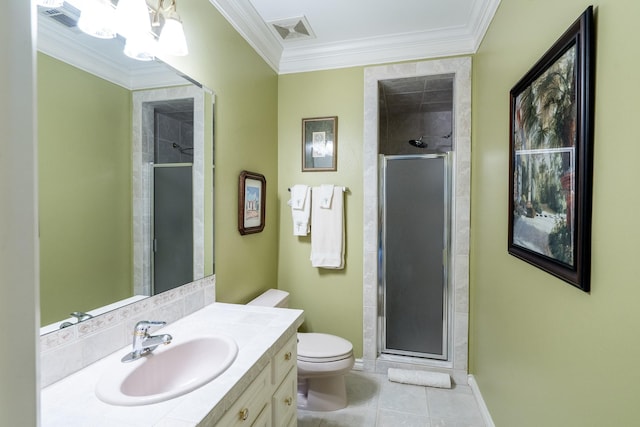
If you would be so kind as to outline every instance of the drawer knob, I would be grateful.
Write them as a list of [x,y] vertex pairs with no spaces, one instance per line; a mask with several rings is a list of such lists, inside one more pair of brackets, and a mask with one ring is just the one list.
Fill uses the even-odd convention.
[[239,416],[240,420],[245,421],[249,416],[249,410],[248,408],[244,408],[239,412]]
[[284,355],[284,359],[287,361],[291,360],[292,354],[292,352],[288,351],[290,352],[288,352]]
[[291,397],[287,397],[289,398],[284,399],[284,401],[287,406],[291,406],[293,402],[293,398]]

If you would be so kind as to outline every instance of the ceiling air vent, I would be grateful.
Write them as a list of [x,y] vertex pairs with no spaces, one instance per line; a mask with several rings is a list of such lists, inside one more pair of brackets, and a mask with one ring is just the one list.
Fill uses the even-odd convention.
[[80,11],[76,8],[65,2],[63,6],[58,8],[51,8],[43,9],[41,12],[42,15],[52,19],[69,28],[77,27],[76,26],[80,15]]
[[284,41],[294,40],[311,39],[316,38],[306,18],[304,17],[298,17],[283,20],[268,22],[273,29],[280,37]]

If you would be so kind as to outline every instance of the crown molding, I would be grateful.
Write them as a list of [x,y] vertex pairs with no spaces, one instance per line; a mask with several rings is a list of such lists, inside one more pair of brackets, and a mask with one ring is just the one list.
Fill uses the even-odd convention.
[[284,74],[350,67],[422,59],[459,55],[474,53],[474,37],[466,33],[465,28],[434,31],[370,38],[338,43],[320,45],[308,47],[289,47],[284,50],[280,66],[280,74]]
[[479,49],[480,45],[501,2],[501,0],[483,0],[487,3],[482,7],[478,7],[478,10],[475,10],[471,18],[469,27],[471,28],[471,32],[474,36],[475,40],[474,45],[474,53]]
[[441,30],[392,35],[328,44],[307,43],[296,46],[281,43],[261,18],[249,0],[209,0],[240,34],[278,74],[283,74],[321,70],[449,56],[471,54],[476,53],[501,0],[484,0],[476,3],[475,8],[470,11],[468,25],[461,27],[449,28]]
[[208,0],[265,61],[278,74],[281,56],[283,51],[283,47],[252,5],[249,0]]

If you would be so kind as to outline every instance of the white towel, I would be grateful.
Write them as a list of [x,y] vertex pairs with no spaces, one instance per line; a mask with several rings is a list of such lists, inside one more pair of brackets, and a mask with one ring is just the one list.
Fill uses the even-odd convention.
[[311,231],[311,263],[313,267],[336,269],[340,269],[344,268],[344,234],[343,187],[334,187],[329,209],[322,207],[321,200],[316,197],[321,192],[321,187],[313,187],[313,193],[311,219],[312,228]]
[[388,377],[389,381],[402,383],[441,388],[451,388],[451,379],[448,374],[436,372],[411,370],[395,368],[388,368]]
[[306,236],[309,231],[309,220],[311,204],[311,200],[310,187],[303,185],[294,185],[291,189],[291,198],[288,202],[291,208],[293,223],[293,236]]
[[326,209],[330,209],[331,207],[332,198],[334,193],[334,185],[321,185],[318,192],[314,196],[319,202],[321,208]]

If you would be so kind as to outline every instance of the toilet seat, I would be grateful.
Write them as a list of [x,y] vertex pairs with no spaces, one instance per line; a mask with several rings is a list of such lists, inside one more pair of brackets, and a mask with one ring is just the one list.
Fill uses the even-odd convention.
[[351,343],[345,339],[333,335],[321,333],[298,333],[297,357],[298,361],[313,363],[322,363],[335,362],[353,357],[353,347]]

